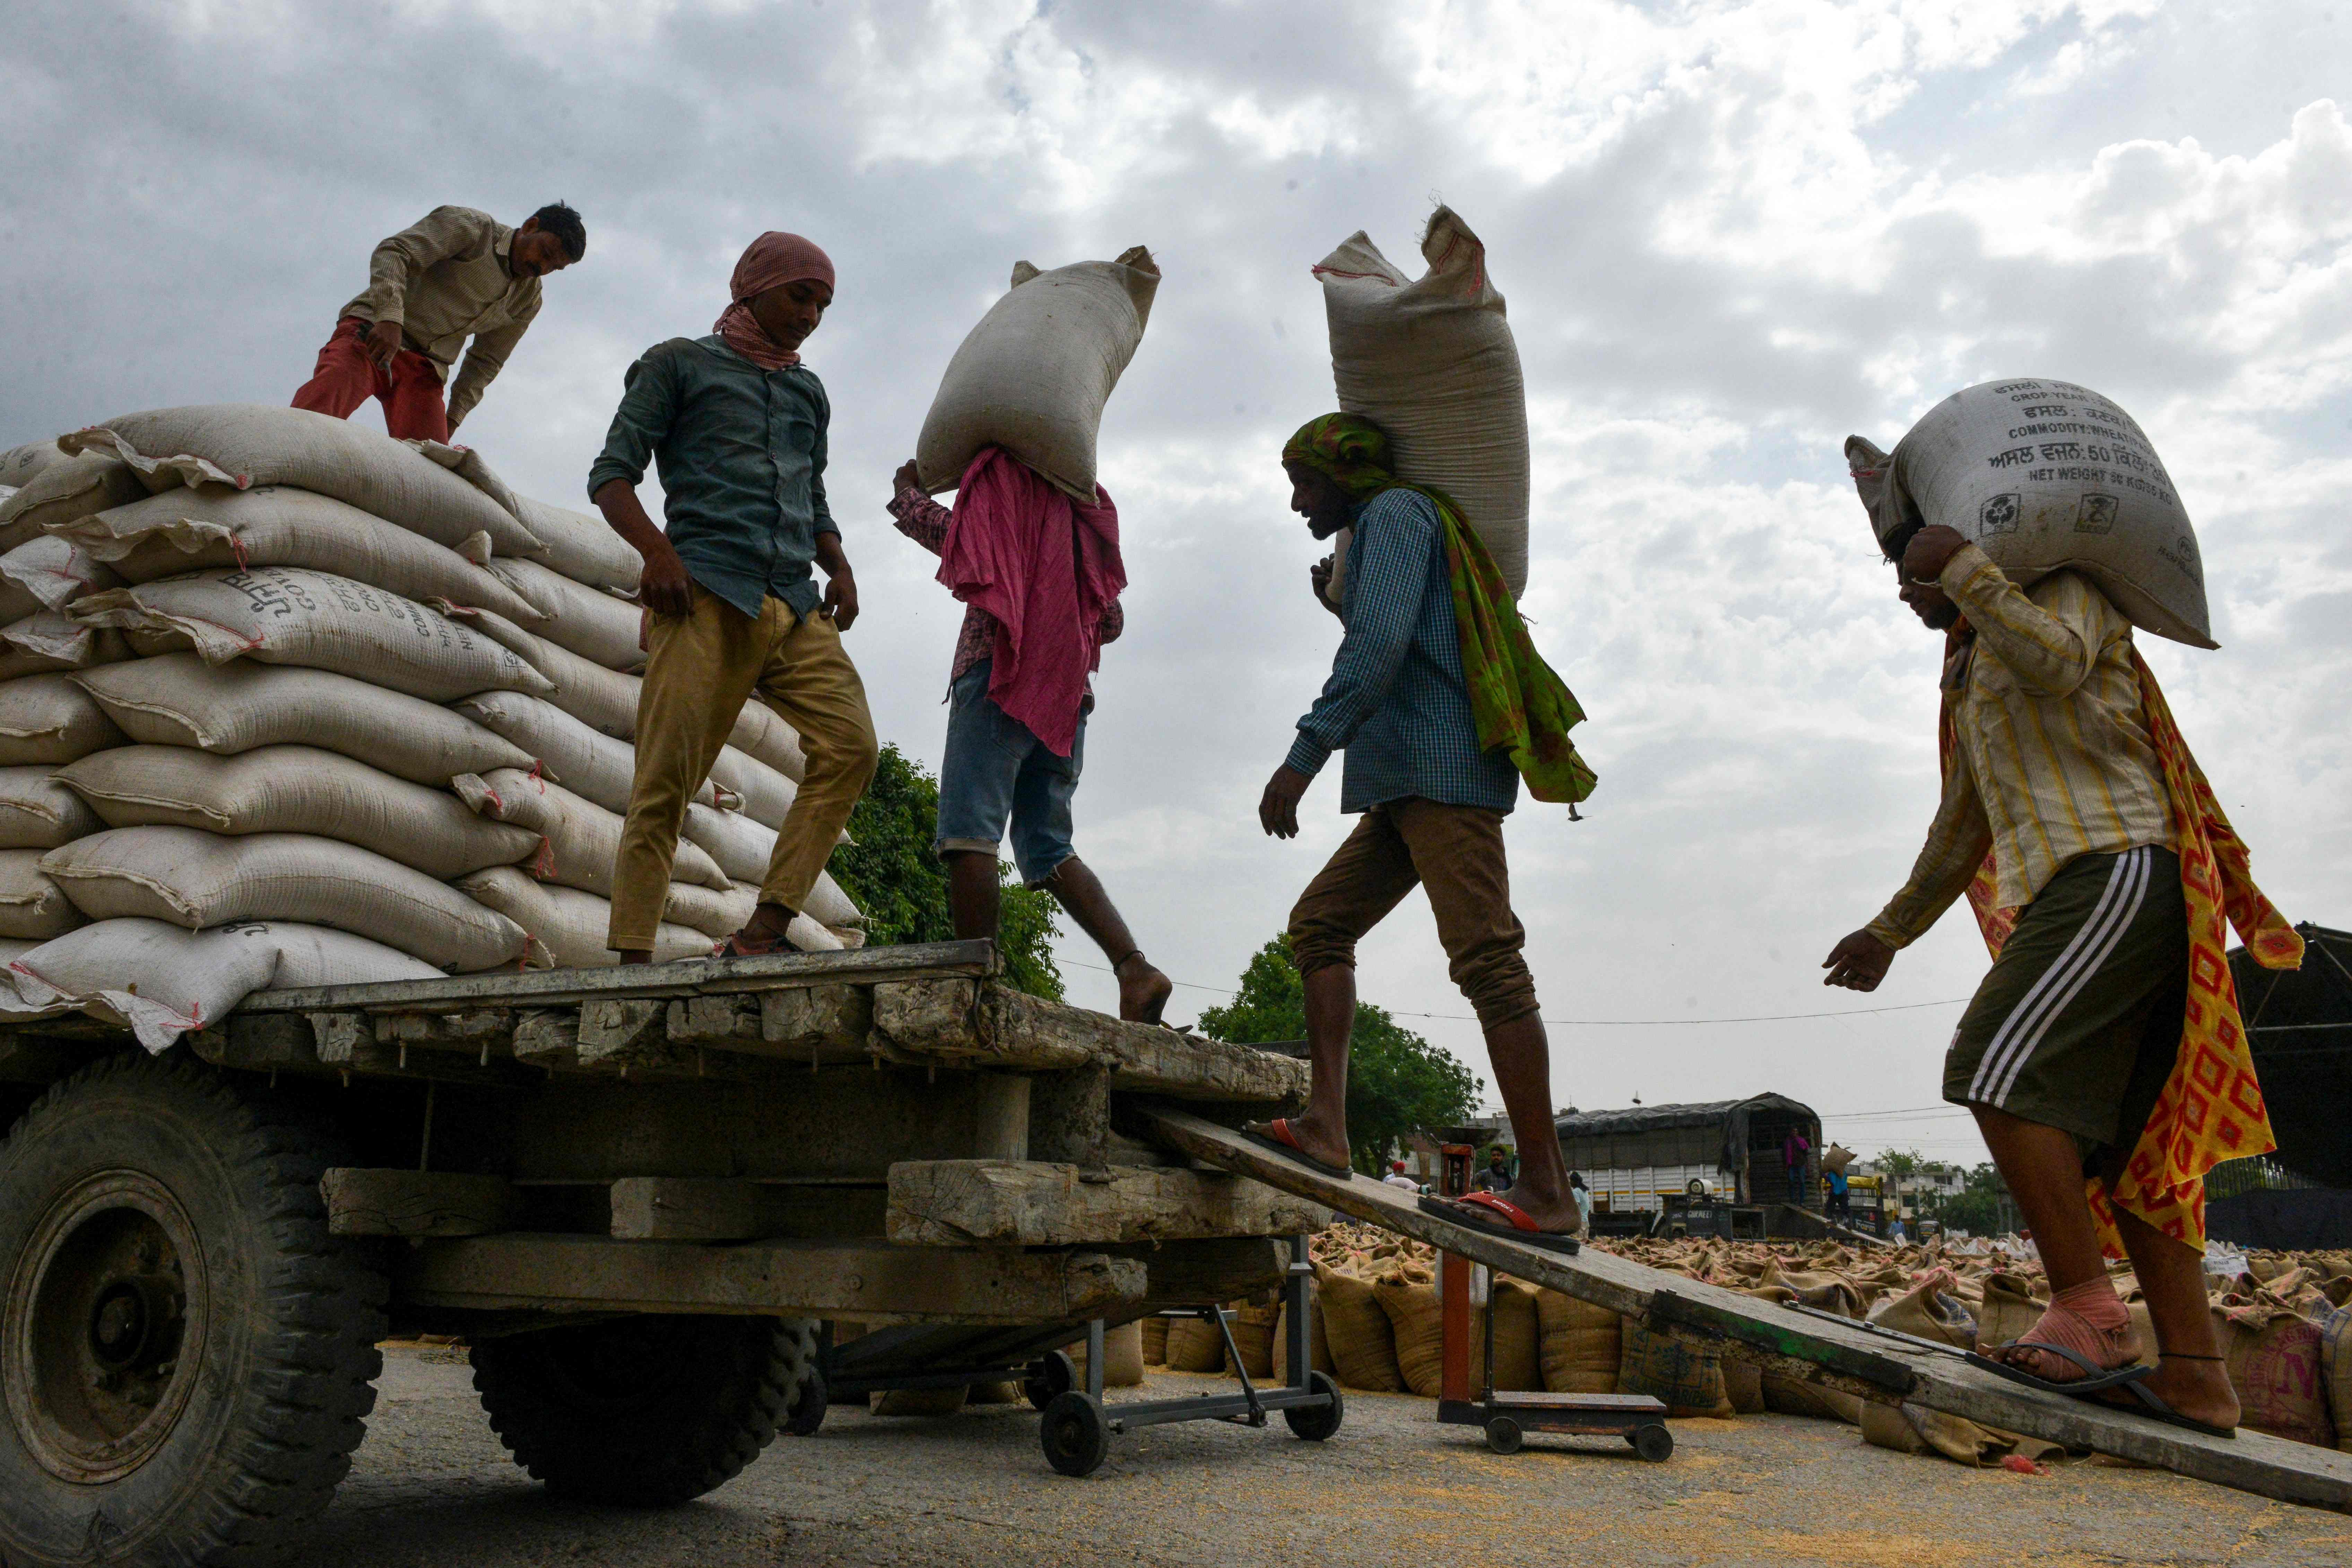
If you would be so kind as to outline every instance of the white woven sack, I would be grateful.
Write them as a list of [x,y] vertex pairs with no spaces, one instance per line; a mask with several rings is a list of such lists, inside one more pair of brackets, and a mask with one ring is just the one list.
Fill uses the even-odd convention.
[[934,493],[957,488],[965,469],[984,446],[1001,446],[1055,486],[1087,502],[1097,495],[1097,441],[1103,408],[1142,337],[1160,275],[1145,247],[1134,247],[1112,261],[1082,262],[1042,272],[1024,260],[1014,265],[1010,288],[964,339],[950,360],[922,426],[916,454],[922,485]]
[[719,811],[698,805],[689,805],[681,837],[702,848],[732,881],[756,884],[765,879],[777,837],[776,830],[742,813]]
[[[75,678],[52,674],[37,674],[0,682],[0,765],[67,763],[104,747],[126,743],[126,735]],[[87,673],[96,676],[130,667],[114,666]]]
[[[757,907],[760,889],[756,884],[738,883],[723,893],[701,887],[672,883],[665,914],[668,921],[704,933],[715,940],[724,940],[749,923]],[[803,913],[796,915],[786,930],[786,942],[799,952],[841,951],[846,945],[842,937]]]
[[183,1032],[215,1024],[255,990],[440,977],[435,967],[366,938],[318,926],[279,921],[247,922],[194,931],[147,918],[99,921],[15,956],[0,994],[0,1017],[30,1018],[79,1010],[129,1028],[150,1052],[165,1050]]
[[40,533],[44,528],[135,500],[147,492],[139,474],[128,464],[103,453],[85,453],[47,468],[0,502],[0,552],[12,549]]
[[[341,753],[402,779],[442,788],[457,773],[532,764],[531,755],[448,708],[328,671],[236,661],[213,667],[191,652],[129,661],[78,674],[76,694],[97,710],[110,738],[74,752],[75,756],[127,740],[231,754],[280,743],[310,744]],[[10,709],[10,689],[0,686],[0,721]]]
[[739,809],[746,816],[771,828],[780,827],[796,797],[798,785],[788,776],[730,744],[722,748],[711,769],[711,780],[716,787],[726,791],[740,803]]
[[[41,941],[29,939],[0,938],[0,966],[4,966],[41,945]],[[0,997],[5,997],[5,992],[0,990]]]
[[641,670],[648,656],[641,645],[642,612],[636,604],[576,582],[533,560],[493,558],[488,567],[520,598],[538,608],[546,618],[545,624],[530,627],[543,638],[607,668],[629,671]]
[[523,496],[516,496],[518,516],[547,549],[541,559],[552,569],[579,584],[633,594],[637,590],[642,569],[642,557],[601,518],[562,509]]
[[[536,609],[476,561],[487,557],[488,539],[473,541],[467,553],[451,549],[327,497],[274,485],[245,491],[174,489],[50,529],[49,533],[75,542],[92,559],[110,564],[118,581],[139,584],[205,570],[278,566],[308,568],[337,574],[422,602],[436,597],[482,606],[527,623],[539,619]],[[23,549],[0,562],[3,573]]]
[[257,833],[307,833],[361,846],[443,881],[492,865],[517,863],[538,854],[542,843],[537,832],[480,817],[452,794],[386,773],[337,752],[299,745],[274,745],[225,756],[176,745],[139,745],[101,752],[57,771],[56,776],[111,826],[178,826],[233,836]]
[[73,838],[101,830],[106,825],[70,788],[57,781],[49,764],[0,766],[0,848],[53,848]]
[[[628,808],[635,765],[633,746],[591,729],[545,699],[517,692],[484,693],[451,705],[453,710],[504,738],[536,762],[538,773],[606,809],[625,816]],[[740,810],[741,797],[707,780],[692,798],[700,806]],[[456,771],[485,773],[488,767]],[[525,765],[507,763],[492,766]]]
[[48,851],[34,848],[0,850],[0,938],[45,940],[63,933],[85,923],[85,916],[68,896],[62,887],[42,870],[40,863]]
[[0,453],[0,487],[20,488],[48,468],[68,460],[68,455],[54,438],[26,443]]
[[267,663],[325,669],[433,701],[444,701],[493,689],[546,691],[550,683],[520,657],[473,630],[411,599],[335,574],[296,568],[262,567],[247,572],[209,572],[87,595],[69,607],[71,617],[84,625],[123,627],[142,654],[191,647],[210,664],[243,657]]
[[[1421,246],[1430,270],[1420,279],[1409,279],[1385,258],[1362,230],[1350,237],[1313,269],[1323,285],[1336,389],[1340,410],[1370,418],[1390,435],[1398,477],[1446,492],[1491,553],[1513,595],[1523,595],[1527,581],[1530,465],[1524,379],[1503,300],[1488,275],[1485,246],[1457,216],[1443,205],[1433,212]],[[1336,542],[1336,561],[1344,564],[1349,541],[1344,531]],[[1336,603],[1341,584],[1336,575],[1331,591]]]
[[529,951],[523,930],[441,882],[372,851],[326,838],[291,833],[224,837],[174,826],[110,829],[47,852],[40,867],[92,919],[135,917],[169,921],[193,930],[241,921],[282,920],[325,925],[371,938],[449,972],[474,973],[523,961]]
[[1858,435],[1845,444],[1850,468],[1882,545],[1907,520],[1953,527],[1967,535],[2021,587],[2056,570],[2078,570],[2089,575],[2135,626],[2202,649],[2219,647],[2212,638],[2200,552],[2191,523],[2164,466],[2142,429],[2116,404],[2087,388],[2058,380],[2025,378],[1973,385],[1942,401],[1915,424],[1888,457]]
[[729,737],[731,744],[748,755],[798,784],[805,779],[806,759],[796,730],[756,694],[746,702]]
[[[607,899],[577,889],[538,881],[512,867],[499,867],[475,873],[457,881],[458,889],[520,925],[550,952],[555,968],[604,967],[618,964],[619,953],[604,946],[610,933],[611,904]],[[698,931],[673,923],[658,925],[652,955],[656,962],[709,956],[713,939]]]
[[804,900],[803,911],[826,927],[840,930],[863,928],[866,918],[827,872],[820,872],[808,898]]
[[[546,840],[541,854],[527,868],[539,879],[611,897],[615,858],[620,847],[624,818],[559,785],[520,770],[501,769],[486,775],[457,775],[450,784],[466,805],[487,817],[528,828]],[[672,879],[724,889],[730,881],[707,854],[689,842],[680,842],[672,865]]]
[[[11,624],[37,613],[45,605],[26,583],[0,570],[0,625]],[[16,552],[13,551],[0,556],[0,568],[5,568],[5,563]],[[37,538],[17,548],[21,551],[39,542]]]
[[121,661],[131,657],[131,647],[120,632],[82,624],[58,611],[43,609],[0,629],[0,681],[29,675],[80,669]]
[[181,484],[245,489],[262,485],[287,485],[324,494],[454,549],[476,533],[487,533],[499,555],[539,555],[544,549],[520,520],[488,491],[406,445],[357,423],[304,410],[252,405],[215,405],[156,410],[127,415],[61,439],[70,447],[105,451],[139,467],[147,489],[158,491]]
[[[106,564],[67,538],[46,532],[0,555],[0,578],[5,578],[8,604],[17,603],[16,595],[30,596],[36,608],[58,610],[88,592],[118,586],[124,580]],[[59,525],[68,529],[76,524]]]
[[451,619],[474,629],[529,665],[548,685],[543,694],[561,710],[602,733],[625,741],[634,740],[640,679],[604,668],[529,631],[496,613],[436,600],[434,607]]

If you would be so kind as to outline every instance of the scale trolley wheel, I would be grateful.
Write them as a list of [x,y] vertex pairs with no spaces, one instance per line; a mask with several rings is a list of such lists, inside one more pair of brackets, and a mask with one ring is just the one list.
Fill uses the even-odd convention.
[[1065,1352],[1054,1350],[1032,1363],[1023,1386],[1024,1394],[1033,1408],[1044,1412],[1060,1396],[1077,1387],[1078,1378],[1074,1360]]
[[797,1436],[814,1436],[825,1420],[829,1405],[827,1388],[821,1373],[812,1367],[805,1380],[788,1403],[786,1417],[779,1428],[788,1435]]
[[1491,1450],[1499,1455],[1510,1455],[1519,1450],[1523,1442],[1523,1435],[1519,1425],[1508,1416],[1497,1415],[1488,1419],[1485,1426],[1486,1443]]
[[1041,1444],[1048,1462],[1059,1473],[1073,1477],[1088,1476],[1104,1462],[1108,1453],[1109,1432],[1100,1402],[1086,1393],[1073,1390],[1059,1394],[1045,1406],[1041,1426]]
[[1674,1440],[1667,1427],[1661,1424],[1652,1423],[1638,1427],[1626,1435],[1626,1439],[1643,1459],[1652,1462],[1663,1462],[1671,1457],[1674,1449]]
[[1320,1371],[1312,1371],[1309,1379],[1309,1391],[1328,1395],[1328,1405],[1310,1407],[1291,1407],[1284,1411],[1285,1419],[1295,1435],[1302,1439],[1321,1442],[1337,1434],[1344,1417],[1344,1405],[1339,1387],[1330,1375]]

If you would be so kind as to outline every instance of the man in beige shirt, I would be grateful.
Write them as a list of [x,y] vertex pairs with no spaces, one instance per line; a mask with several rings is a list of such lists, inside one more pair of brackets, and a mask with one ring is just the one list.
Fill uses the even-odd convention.
[[[320,353],[312,378],[296,393],[291,405],[342,419],[373,395],[383,401],[388,431],[396,438],[446,440],[481,397],[541,306],[541,279],[582,258],[587,240],[580,215],[563,203],[547,205],[513,229],[478,210],[446,205],[377,245],[372,257],[370,287],[344,306],[335,331]],[[470,335],[472,343],[444,403],[443,386]]]

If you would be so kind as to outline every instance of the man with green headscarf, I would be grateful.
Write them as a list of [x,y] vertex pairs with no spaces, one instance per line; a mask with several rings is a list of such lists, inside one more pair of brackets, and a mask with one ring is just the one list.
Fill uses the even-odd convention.
[[[1340,808],[1362,820],[1293,909],[1287,936],[1303,981],[1314,1077],[1306,1113],[1247,1128],[1255,1142],[1329,1175],[1347,1175],[1349,1157],[1345,1109],[1357,942],[1418,885],[1426,889],[1453,978],[1475,1008],[1513,1126],[1546,1130],[1551,1123],[1549,1044],[1523,952],[1525,931],[1511,909],[1501,820],[1514,808],[1522,774],[1538,800],[1576,803],[1594,784],[1567,733],[1583,716],[1567,689],[1537,653],[1492,558],[1449,497],[1396,477],[1386,432],[1360,416],[1327,415],[1303,426],[1282,453],[1296,510],[1318,540],[1352,530],[1337,611],[1347,628],[1331,675],[1261,798],[1261,825],[1270,836],[1296,837],[1297,804],[1333,751],[1346,751]],[[1525,1136],[1520,1174],[1507,1197],[1492,1191],[1420,1202],[1448,1220],[1571,1252],[1581,1224],[1556,1138]],[[1332,577],[1328,562],[1310,574],[1319,600]]]

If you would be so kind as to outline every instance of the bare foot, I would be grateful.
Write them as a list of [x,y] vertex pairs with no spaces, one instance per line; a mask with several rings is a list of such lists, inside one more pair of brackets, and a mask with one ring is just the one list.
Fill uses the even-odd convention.
[[[1352,1152],[1348,1144],[1343,1129],[1335,1131],[1312,1121],[1312,1110],[1307,1115],[1286,1119],[1290,1139],[1301,1152],[1328,1164],[1345,1167],[1352,1164]],[[1245,1130],[1279,1142],[1285,1142],[1271,1121],[1245,1123]]]
[[763,901],[757,905],[751,920],[718,948],[718,955],[737,957],[758,956],[793,951],[787,939],[788,929],[796,917],[794,911],[782,905]]
[[[2190,1358],[2162,1357],[2156,1371],[2145,1380],[2145,1386],[2179,1415],[2221,1428],[2234,1428],[2240,1424],[2241,1407],[2222,1362]],[[2118,1391],[2119,1396],[2110,1396],[2120,1408],[2139,1409],[2140,1402],[2126,1391]]]
[[624,965],[650,963],[653,959],[651,950],[629,949],[619,950],[619,963]]
[[1138,952],[1130,953],[1114,971],[1118,980],[1120,998],[1120,1017],[1124,1020],[1161,1024],[1164,1008],[1172,994],[1172,981]]

